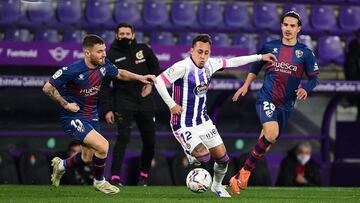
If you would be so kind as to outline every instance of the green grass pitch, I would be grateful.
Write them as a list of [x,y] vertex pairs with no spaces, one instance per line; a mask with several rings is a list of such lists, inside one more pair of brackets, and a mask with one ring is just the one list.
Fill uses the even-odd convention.
[[29,203],[50,202],[60,202],[64,203],[79,202],[84,202],[88,203],[93,202],[99,203],[116,202],[138,202],[145,203],[152,202],[156,203],[163,202],[189,202],[193,203],[200,202],[239,202],[243,203],[248,202],[282,202],[286,203],[293,202],[324,202],[328,203],[333,202],[345,203],[356,202],[360,202],[360,188],[345,188],[325,187],[321,188],[317,187],[301,188],[261,187],[251,187],[245,191],[241,191],[241,194],[228,199],[218,198],[211,191],[201,194],[194,194],[185,187],[165,186],[158,186],[140,187],[132,186],[122,187],[120,193],[113,195],[106,195],[96,191],[90,186],[61,186],[57,188],[49,186],[17,185],[0,185],[0,202],[25,202]]

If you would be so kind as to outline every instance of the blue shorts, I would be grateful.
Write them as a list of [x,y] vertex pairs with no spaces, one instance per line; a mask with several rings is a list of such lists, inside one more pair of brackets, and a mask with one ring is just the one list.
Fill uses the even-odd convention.
[[62,125],[65,132],[66,133],[70,135],[74,136],[76,136],[74,137],[82,142],[86,136],[91,130],[95,130],[98,132],[100,132],[100,126],[99,121],[93,121],[82,118],[75,118],[62,119]]
[[279,128],[279,134],[282,132],[285,127],[286,124],[289,117],[290,111],[282,109],[276,108],[276,107],[272,102],[268,101],[257,101],[256,104],[256,108],[257,114],[261,122],[261,124],[271,121],[275,121],[278,122]]

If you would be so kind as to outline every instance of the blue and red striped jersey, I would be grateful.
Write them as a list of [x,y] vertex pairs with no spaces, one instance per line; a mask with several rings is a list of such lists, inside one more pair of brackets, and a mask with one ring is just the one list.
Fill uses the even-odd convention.
[[295,90],[299,87],[304,71],[308,77],[316,76],[320,72],[313,52],[303,44],[298,42],[293,46],[284,45],[281,40],[274,40],[265,44],[259,52],[259,54],[273,53],[277,57],[278,61],[274,62],[258,62],[252,65],[250,69],[250,73],[258,74],[263,66],[265,69],[265,76],[263,86],[259,92],[257,100],[260,101],[268,101],[273,103],[278,108],[288,110],[292,109],[296,99],[296,94]]
[[98,113],[97,109],[98,93],[100,89],[101,82],[105,75],[112,77],[116,77],[118,73],[118,68],[107,60],[104,65],[101,65],[93,69],[87,67],[83,59],[75,62],[68,66],[64,67],[60,69],[51,77],[49,81],[59,92],[64,98],[64,99],[70,103],[74,102],[78,104],[80,108],[79,112],[74,113],[67,111],[63,107],[60,114],[62,119],[74,118],[74,117],[87,119],[95,121],[98,120]]

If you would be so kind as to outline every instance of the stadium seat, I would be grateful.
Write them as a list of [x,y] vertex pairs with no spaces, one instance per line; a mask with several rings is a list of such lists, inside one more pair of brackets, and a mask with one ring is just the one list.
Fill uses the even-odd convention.
[[313,5],[312,8],[311,22],[312,26],[315,30],[324,31],[335,32],[339,31],[336,20],[335,11],[332,5]]
[[77,30],[75,31],[65,31],[63,37],[63,42],[76,43],[82,43],[83,40],[86,35],[86,32],[84,31]]
[[276,4],[270,3],[255,3],[254,6],[253,17],[254,23],[257,28],[274,31],[279,31],[280,27],[280,17],[277,11],[277,9]]
[[360,4],[360,0],[346,0],[350,3],[357,4]]
[[249,54],[255,54],[257,51],[256,45],[257,43],[256,36],[253,34],[235,34],[237,35],[233,35],[232,41],[232,45],[235,47],[243,48],[247,48]]
[[300,15],[302,24],[301,33],[309,33],[313,34],[312,31],[313,30],[311,27],[309,23],[309,17],[306,10],[305,5],[301,4],[285,4],[284,8],[284,12],[282,13],[285,13],[292,10],[293,11],[295,11]]
[[159,155],[155,155],[152,161],[151,166],[149,173],[150,175],[148,180],[148,184],[153,186],[154,185],[173,185],[173,182],[171,177],[170,168],[165,157]]
[[82,5],[81,1],[75,0],[58,0],[58,2],[56,10],[56,15],[59,22],[65,24],[77,24],[80,20],[82,16]]
[[144,35],[143,32],[135,32],[135,37],[137,42],[140,43],[145,43]]
[[229,47],[230,45],[229,39],[227,34],[225,33],[212,33],[211,35],[210,33],[212,40],[212,46],[217,47]]
[[[143,24],[141,13],[139,8],[138,5],[137,1],[127,0],[117,0],[115,3],[114,14],[115,22],[118,24],[124,22],[126,22],[131,24],[137,29],[135,30],[139,30],[142,28]],[[122,12],[117,12],[120,11]]]
[[43,0],[33,3],[28,3],[27,6],[27,13],[32,25],[32,27],[35,26],[43,26],[45,23],[46,25],[49,24],[54,18],[54,11],[52,5],[52,1],[50,0]]
[[[93,0],[91,1],[86,1],[85,12],[85,18],[83,18],[81,26],[86,29],[98,29],[100,25],[101,26],[108,23],[113,21],[112,18],[112,13],[110,9],[108,0]],[[112,28],[116,27],[115,23],[113,26],[112,24]]]
[[206,29],[211,29],[221,25],[223,22],[223,16],[219,2],[209,1],[201,1],[199,4],[198,12],[198,16],[199,22],[203,27],[201,27],[201,29],[205,28]]
[[108,45],[108,46],[114,41],[115,37],[115,32],[113,31],[100,31],[95,33],[100,36],[104,39],[106,45]]
[[298,39],[300,43],[302,43],[306,45],[309,49],[313,50],[312,40],[310,35],[299,35]]
[[167,10],[165,2],[161,1],[151,0],[147,0],[149,1],[144,1],[143,16],[146,28],[147,29],[153,29],[159,27],[163,27],[170,26],[169,18],[169,14]]
[[152,32],[150,38],[150,44],[153,45],[174,45],[175,43],[175,41],[171,32]]
[[22,183],[25,184],[44,184],[49,185],[50,183],[50,177],[49,162],[47,158],[42,152],[36,151],[25,151],[20,155],[19,162],[19,169],[21,177]]
[[20,7],[21,5],[20,0],[3,0],[1,1],[0,12],[0,26],[3,27],[8,27],[19,21],[21,13],[21,9]]
[[274,34],[263,34],[259,36],[258,43],[258,50],[260,50],[265,43],[273,40],[281,39],[280,35]]
[[320,36],[318,40],[317,47],[317,51],[319,58],[319,64],[326,64],[332,62],[339,64],[343,64],[344,60],[344,48],[343,48],[341,40],[339,36]]
[[33,39],[33,37],[28,29],[19,29],[21,30],[8,29],[5,33],[5,40],[10,41],[28,42],[31,42]]
[[5,151],[0,151],[0,184],[17,184],[19,183],[19,179],[18,174],[16,169],[16,165],[14,159],[11,154]]
[[239,2],[227,2],[224,7],[224,20],[225,24],[222,24],[225,26],[221,26],[220,30],[225,31],[236,31],[241,30],[248,31],[252,31],[254,28],[251,21],[249,12],[247,7],[246,4]]
[[189,164],[188,160],[184,153],[179,153],[181,154],[176,155],[172,161],[172,172],[174,180],[174,184],[177,185],[185,185],[186,183],[186,179],[187,175],[191,170],[195,168],[194,166]]
[[37,30],[35,34],[35,41],[38,42],[60,42],[60,37],[57,31],[58,30]]
[[197,20],[195,8],[193,3],[192,2],[184,1],[173,1],[171,5],[171,10],[170,17],[171,15],[171,20],[174,26],[180,29],[183,29],[188,27],[192,27],[197,24]]
[[360,7],[356,6],[343,6],[340,8],[339,15],[339,24],[342,30],[353,31],[359,29],[360,27]]
[[346,0],[320,0],[321,2],[328,3],[342,3]]
[[193,39],[194,39],[197,34],[198,33],[190,32],[183,32],[179,33],[178,41],[178,45],[184,45],[191,46],[192,44]]

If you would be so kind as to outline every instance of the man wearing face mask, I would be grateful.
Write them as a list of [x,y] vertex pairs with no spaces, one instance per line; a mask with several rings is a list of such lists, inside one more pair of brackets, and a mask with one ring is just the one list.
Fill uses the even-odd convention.
[[312,149],[309,142],[302,142],[288,152],[288,156],[283,159],[281,163],[280,169],[276,185],[279,186],[321,186],[320,170],[319,166],[311,157],[311,153]]
[[[155,125],[154,104],[153,97],[151,93],[152,89],[152,85],[144,85],[138,82],[122,81],[120,82],[107,77],[103,82],[101,89],[100,96],[101,100],[100,104],[104,113],[107,123],[117,125],[118,133],[117,140],[113,149],[111,173],[111,183],[121,186],[120,177],[120,173],[123,160],[125,153],[126,147],[130,140],[130,135],[133,121],[137,122],[143,144],[141,155],[141,164],[138,185],[146,186],[152,159],[154,155],[155,137]],[[111,45],[108,55],[110,61],[122,69],[129,70],[140,75],[153,74],[158,75],[160,69],[158,60],[152,50],[145,44],[141,43],[137,43],[133,26],[127,23],[120,23],[116,29],[116,38]],[[144,97],[148,92],[150,95]]]

